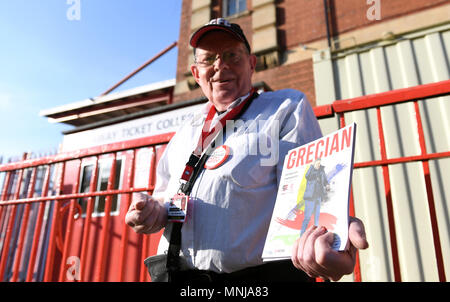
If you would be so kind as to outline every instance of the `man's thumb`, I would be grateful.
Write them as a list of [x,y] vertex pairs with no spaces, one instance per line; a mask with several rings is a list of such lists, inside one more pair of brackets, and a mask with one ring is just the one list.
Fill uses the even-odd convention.
[[349,238],[354,246],[359,249],[365,249],[369,247],[368,240],[367,242],[366,236],[365,229],[363,224],[362,221],[357,218],[353,217],[351,217],[350,221],[351,221],[349,229]]

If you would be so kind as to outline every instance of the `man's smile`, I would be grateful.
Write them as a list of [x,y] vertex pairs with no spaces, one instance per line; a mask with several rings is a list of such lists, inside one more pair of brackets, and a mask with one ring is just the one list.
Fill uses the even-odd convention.
[[210,82],[213,83],[227,83],[232,81],[235,79],[229,78],[220,78],[216,79],[211,79]]

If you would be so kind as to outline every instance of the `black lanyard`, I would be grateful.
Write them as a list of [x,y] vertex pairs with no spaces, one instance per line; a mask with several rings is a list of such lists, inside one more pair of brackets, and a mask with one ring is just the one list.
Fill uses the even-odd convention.
[[[180,179],[181,183],[180,187],[180,191],[186,195],[190,194],[195,181],[200,173],[210,153],[209,151],[216,145],[217,135],[213,140],[211,136],[214,132],[224,131],[224,127],[227,120],[232,120],[243,114],[253,100],[260,95],[253,89],[252,89],[249,96],[237,106],[224,115],[209,132],[206,128],[209,128],[208,122],[212,120],[212,118],[216,112],[214,106],[211,105],[208,115],[206,119],[196,148],[192,153],[188,161]],[[166,267],[169,273],[169,282],[170,280],[170,273],[173,272],[178,271],[180,267],[180,259],[179,255],[181,248],[181,233],[182,223],[174,222],[172,225],[170,240],[168,250]],[[203,149],[206,140],[207,147]]]
[[211,122],[216,112],[215,108],[211,103],[210,106],[209,111],[204,123],[201,134],[196,147],[193,152],[192,152],[180,178],[180,191],[186,195],[189,195],[193,185],[205,162],[212,149],[217,144],[213,143],[220,132],[224,130],[225,125],[228,120],[234,120],[246,110],[250,104],[258,95],[254,89],[252,89],[249,96],[237,106],[233,108],[227,113],[209,130]]

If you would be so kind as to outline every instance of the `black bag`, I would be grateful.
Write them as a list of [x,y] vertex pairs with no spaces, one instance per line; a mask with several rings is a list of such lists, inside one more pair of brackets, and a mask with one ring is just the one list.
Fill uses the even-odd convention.
[[159,255],[151,256],[145,259],[144,262],[151,277],[151,281],[154,282],[168,282],[169,280],[169,276],[168,271],[166,267],[167,260],[167,256],[166,254],[163,254]]
[[[151,256],[145,259],[144,262],[150,275],[152,282],[168,282],[172,281],[171,274],[169,273],[170,269],[167,266],[167,254],[157,255]],[[178,266],[176,267],[176,271],[183,271],[189,269],[187,262],[184,257],[179,256],[178,259]]]
[[180,257],[181,237],[181,233],[182,223],[176,223],[172,223],[170,232],[171,232],[169,247],[167,254],[163,254],[159,255],[151,256],[145,259],[144,262],[150,275],[152,282],[171,282],[171,273],[177,271],[184,270],[188,269],[187,263],[184,257]]

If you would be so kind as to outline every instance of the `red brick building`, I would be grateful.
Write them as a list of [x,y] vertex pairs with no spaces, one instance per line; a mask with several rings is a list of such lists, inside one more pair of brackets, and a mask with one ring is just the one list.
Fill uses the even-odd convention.
[[[313,105],[316,103],[312,56],[315,51],[329,48],[332,54],[351,48],[388,39],[421,29],[445,23],[450,19],[448,0],[412,0],[407,2],[400,0],[339,0],[254,0],[240,1],[218,0],[183,0],[179,40],[178,46],[179,52],[174,103],[198,97],[201,93],[190,74],[189,67],[192,61],[192,50],[188,45],[189,37],[193,31],[213,18],[224,17],[233,22],[240,24],[246,34],[254,52],[258,57],[258,70],[254,76],[253,82],[264,81],[271,89],[290,88],[298,89],[306,93]],[[228,17],[226,11],[226,5],[237,6],[240,2],[240,11]]]

